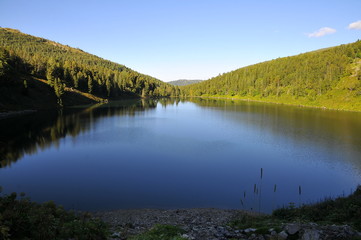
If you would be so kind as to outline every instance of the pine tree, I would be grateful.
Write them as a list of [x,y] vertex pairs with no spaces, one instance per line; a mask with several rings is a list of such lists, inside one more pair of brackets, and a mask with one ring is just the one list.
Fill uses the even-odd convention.
[[55,78],[54,81],[54,85],[53,85],[55,93],[58,99],[58,104],[61,106],[63,106],[62,101],[62,96],[64,93],[64,85],[60,79],[61,78]]
[[89,75],[88,77],[88,83],[87,81],[88,85],[88,93],[92,93],[93,91],[93,81],[91,77]]
[[109,97],[111,95],[111,91],[112,87],[111,82],[108,78],[106,81],[107,96]]
[[9,71],[10,67],[8,63],[9,59],[9,55],[7,51],[3,48],[0,48],[0,80],[1,80],[6,78]]
[[50,57],[47,64],[46,77],[49,85],[52,86],[54,85],[54,82],[57,77],[59,77],[58,74],[58,65],[55,59],[51,57],[51,59]]

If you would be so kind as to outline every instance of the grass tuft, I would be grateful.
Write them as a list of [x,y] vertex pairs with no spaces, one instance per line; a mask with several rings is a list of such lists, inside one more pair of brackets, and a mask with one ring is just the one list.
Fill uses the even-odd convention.
[[179,227],[170,225],[155,225],[152,229],[147,232],[130,238],[130,240],[183,240],[187,238],[181,238],[181,234],[185,233],[185,231]]
[[297,221],[295,220],[318,222],[316,223],[333,224],[349,224],[359,231],[361,230],[361,187],[360,185],[354,193],[347,197],[341,197],[334,199],[326,199],[323,201],[315,204],[309,205],[304,205],[298,208],[290,207],[283,208],[277,209],[273,211],[272,216],[278,219],[289,221]]

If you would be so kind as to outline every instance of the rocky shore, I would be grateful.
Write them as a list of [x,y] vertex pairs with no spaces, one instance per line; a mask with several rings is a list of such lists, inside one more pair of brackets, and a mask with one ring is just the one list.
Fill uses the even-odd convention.
[[98,212],[93,215],[100,218],[111,226],[111,231],[113,232],[112,239],[126,239],[130,236],[140,234],[150,229],[157,224],[178,226],[186,232],[181,236],[185,239],[206,240],[241,239],[263,240],[272,239],[301,239],[305,240],[338,239],[351,239],[357,237],[361,237],[361,233],[357,232],[347,225],[340,226],[332,225],[323,226],[315,223],[283,223],[279,229],[258,229],[254,228],[240,229],[227,225],[232,221],[236,220],[246,214],[253,214],[238,210],[208,209],[174,209],[170,210],[148,209],[137,209],[133,210],[120,210],[104,212]]

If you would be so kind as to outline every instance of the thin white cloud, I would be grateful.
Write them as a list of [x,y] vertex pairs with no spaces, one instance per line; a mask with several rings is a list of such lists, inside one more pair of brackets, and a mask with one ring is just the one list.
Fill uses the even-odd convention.
[[336,31],[335,29],[328,27],[324,27],[312,33],[310,33],[309,32],[308,37],[312,38],[310,37],[321,37],[326,35],[335,33]]
[[354,22],[350,24],[349,23],[348,29],[354,29],[361,30],[361,20]]

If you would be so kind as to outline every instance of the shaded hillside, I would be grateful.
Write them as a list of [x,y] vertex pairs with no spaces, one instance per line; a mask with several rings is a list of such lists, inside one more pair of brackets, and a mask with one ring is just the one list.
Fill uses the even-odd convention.
[[[122,65],[106,60],[85,52],[79,49],[72,48],[46,39],[36,37],[22,33],[17,30],[5,28],[0,28],[0,86],[3,92],[13,93],[9,96],[0,95],[0,103],[4,106],[13,106],[22,107],[17,104],[27,104],[20,99],[30,98],[26,94],[36,97],[37,101],[29,101],[27,105],[35,104],[34,107],[41,106],[41,100],[45,105],[52,106],[55,98],[56,105],[65,105],[72,102],[77,103],[75,96],[88,101],[90,96],[92,101],[100,101],[96,97],[105,98],[134,97],[158,97],[179,95],[179,90],[178,88],[154,78],[134,71]],[[41,79],[49,86],[43,86],[40,83],[35,81]],[[67,95],[74,97],[68,101]],[[86,93],[91,94],[87,96]]]
[[181,80],[177,80],[168,82],[170,84],[177,86],[184,86],[197,83],[202,82],[202,80],[193,80],[179,79]]
[[[2,83],[0,89],[0,112],[10,110],[35,109],[50,109],[59,107],[58,99],[53,88],[48,84],[46,80],[23,74],[14,74],[10,79]],[[63,106],[85,105],[100,102],[104,102],[107,100],[88,93],[85,93],[69,87],[64,87],[64,92],[61,97]]]
[[226,73],[200,83],[182,87],[185,95],[190,96],[203,96],[228,97],[291,104],[312,106],[361,111],[361,40],[353,43],[302,54],[291,57],[280,58],[273,60],[238,69],[232,72]]

